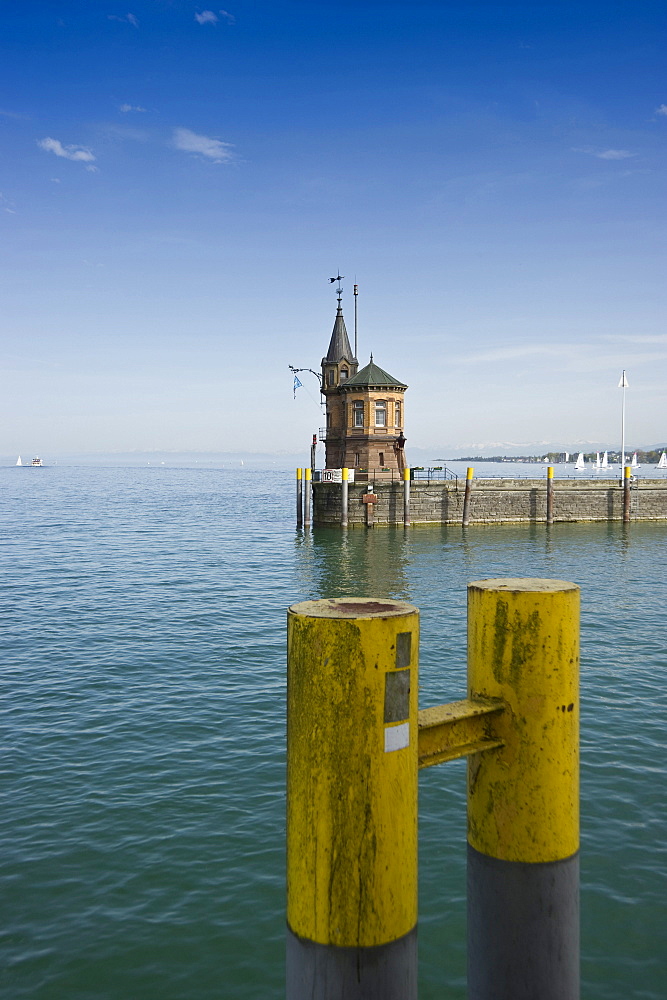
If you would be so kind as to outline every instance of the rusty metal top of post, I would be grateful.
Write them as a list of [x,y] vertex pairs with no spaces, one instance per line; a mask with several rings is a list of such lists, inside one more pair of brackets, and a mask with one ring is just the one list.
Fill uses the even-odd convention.
[[467,587],[479,590],[516,592],[536,592],[540,593],[559,592],[579,589],[578,585],[569,581],[553,579],[527,578],[494,578],[470,582]]
[[344,597],[346,598],[312,600],[304,601],[293,605],[289,608],[289,612],[307,617],[341,619],[368,618],[384,618],[404,616],[420,613],[417,608],[407,602],[395,600],[380,600],[368,598]]

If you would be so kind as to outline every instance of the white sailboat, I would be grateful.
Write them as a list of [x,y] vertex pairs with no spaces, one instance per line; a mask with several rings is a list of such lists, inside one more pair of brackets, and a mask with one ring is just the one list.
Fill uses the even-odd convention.
[[601,469],[601,465],[600,452],[596,452],[596,458],[595,467],[596,471]]
[[22,466],[22,460],[20,454],[17,459],[16,466]]
[[603,470],[608,470],[614,467],[608,463],[608,453],[606,450],[603,455],[602,461],[600,467]]
[[640,468],[640,464],[638,462],[637,453],[636,450],[633,454],[631,462],[631,466],[633,469]]
[[667,469],[667,454],[664,450],[658,463],[657,468],[662,469]]
[[585,468],[585,464],[584,457],[583,453],[579,453],[577,460],[574,467],[576,471],[583,471]]

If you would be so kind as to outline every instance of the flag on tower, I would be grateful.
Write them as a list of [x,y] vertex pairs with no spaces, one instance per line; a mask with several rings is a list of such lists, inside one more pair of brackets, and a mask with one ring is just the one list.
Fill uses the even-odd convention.
[[296,375],[294,376],[293,395],[294,400],[296,395],[296,391],[299,387],[303,387],[301,382]]

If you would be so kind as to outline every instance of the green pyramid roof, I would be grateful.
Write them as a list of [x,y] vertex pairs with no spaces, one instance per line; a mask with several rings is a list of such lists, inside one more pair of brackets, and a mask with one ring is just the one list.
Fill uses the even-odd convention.
[[342,387],[382,387],[395,386],[399,388],[407,389],[407,385],[394,378],[387,372],[374,363],[371,355],[370,363],[345,382]]

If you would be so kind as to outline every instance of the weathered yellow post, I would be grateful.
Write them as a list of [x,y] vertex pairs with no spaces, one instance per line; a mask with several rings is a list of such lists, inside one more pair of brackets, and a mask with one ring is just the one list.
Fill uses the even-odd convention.
[[349,471],[347,467],[343,467],[341,471],[341,527],[348,527],[348,489]]
[[492,735],[505,745],[468,758],[468,1000],[576,1000],[579,996],[579,907],[578,903],[579,797],[578,739],[579,587],[560,580],[500,579],[470,583],[468,590],[468,679],[470,699],[500,699],[506,706],[492,722]]
[[403,468],[404,500],[404,514],[403,521],[405,527],[410,526],[410,467]]
[[417,1000],[417,685],[419,617],[416,607],[401,601],[350,598],[302,602],[288,609],[287,808],[287,1000]]
[[465,487],[463,509],[462,524],[465,528],[469,523],[469,513],[472,484],[474,470],[472,466],[467,468]]
[[301,528],[303,525],[303,493],[302,470],[300,467],[296,469],[296,524],[297,528]]
[[630,522],[631,502],[630,486],[632,473],[631,466],[624,466],[623,489],[623,522],[626,523]]
[[309,527],[311,523],[311,478],[312,474],[310,466],[309,467],[304,468],[304,482],[303,486],[304,494],[304,501],[303,505],[304,511],[304,526]]
[[546,508],[546,523],[549,525],[553,524],[553,507],[554,485],[553,481],[554,475],[554,470],[553,466],[548,466],[547,471],[547,485]]

